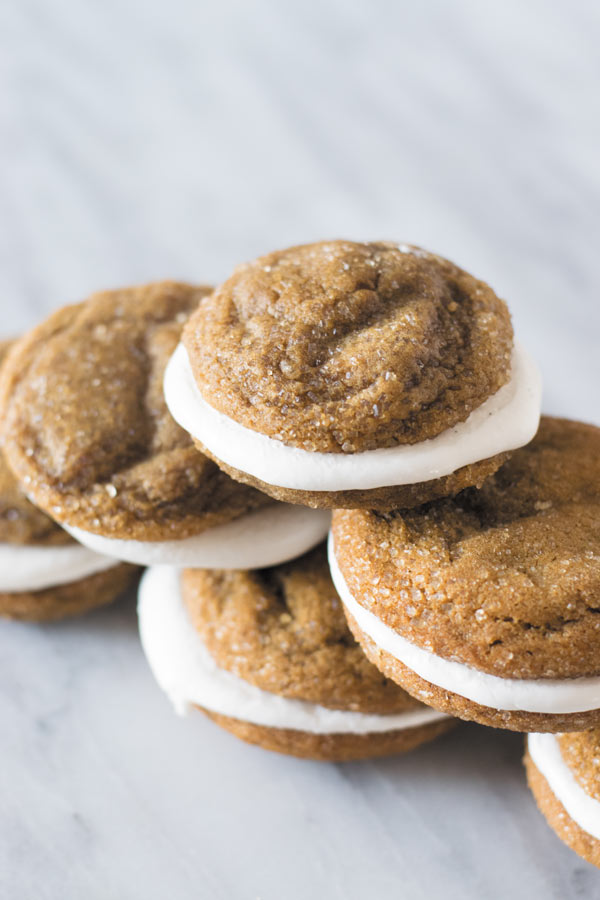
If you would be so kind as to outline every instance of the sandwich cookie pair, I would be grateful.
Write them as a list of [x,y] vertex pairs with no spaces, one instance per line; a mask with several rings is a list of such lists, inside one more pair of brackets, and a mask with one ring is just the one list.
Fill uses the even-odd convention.
[[534,442],[516,452],[483,486],[412,510],[383,513],[343,510],[334,512],[329,554],[332,576],[345,607],[350,628],[372,662],[415,697],[440,710],[488,725],[522,731],[550,732],[579,731],[600,725],[600,428],[572,421],[544,417]]
[[[82,613],[112,601],[128,586],[137,571],[135,567],[118,563],[112,558],[98,554],[79,544],[46,515],[32,505],[20,490],[4,459],[0,455],[0,615],[9,618],[33,621],[54,620]],[[10,347],[8,342],[0,344],[0,361]]]
[[166,371],[165,396],[172,415],[193,437],[198,447],[234,478],[283,501],[325,508],[406,508],[480,484],[502,464],[508,452],[528,442],[536,432],[540,411],[540,377],[528,354],[515,342],[508,309],[489,287],[445,259],[405,244],[330,241],[274,252],[237,268],[231,278],[200,302]]
[[600,728],[595,728],[585,732],[561,734],[529,734],[525,762],[528,782],[540,810],[558,836],[572,849],[590,863],[600,867]]
[[187,433],[174,422],[165,405],[162,388],[165,365],[177,344],[184,323],[210,289],[168,282],[97,294],[82,303],[59,310],[15,344],[6,362],[0,384],[0,398],[5,413],[2,428],[3,449],[19,482],[33,502],[92,550],[134,563],[231,567],[240,568],[269,565],[297,556],[324,539],[329,524],[326,513],[278,503],[253,488],[234,481],[195,448]]
[[217,570],[185,570],[182,574],[167,566],[148,569],[140,585],[138,612],[141,641],[153,675],[181,714],[198,707],[218,724],[244,740],[270,750],[318,760],[350,760],[407,751],[449,729],[454,720],[417,702],[370,664],[348,630],[339,601],[329,575],[324,544],[299,559],[283,565],[252,572]]

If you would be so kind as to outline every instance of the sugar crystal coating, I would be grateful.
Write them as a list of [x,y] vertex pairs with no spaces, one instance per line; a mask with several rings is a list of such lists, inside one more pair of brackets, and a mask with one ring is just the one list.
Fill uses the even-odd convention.
[[202,302],[183,333],[198,387],[208,403],[247,427],[308,451],[348,453],[423,441],[468,418],[470,413],[509,380],[513,332],[507,307],[488,286],[446,260],[422,250],[383,242],[365,244],[333,240],[274,252],[236,269],[230,279]]

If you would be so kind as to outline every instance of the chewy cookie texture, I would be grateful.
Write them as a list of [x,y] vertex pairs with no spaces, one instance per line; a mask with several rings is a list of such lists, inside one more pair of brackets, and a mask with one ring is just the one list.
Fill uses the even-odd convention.
[[[204,570],[185,570],[179,583],[165,578],[164,571],[149,570],[142,583],[138,608],[143,646],[153,673],[179,709],[197,706],[218,724],[247,741],[271,750],[307,758],[340,761],[406,751],[450,729],[454,720],[429,710],[384,676],[369,663],[347,628],[340,602],[329,575],[324,545],[292,562],[255,572]],[[167,632],[171,639],[166,653],[162,635]]]
[[447,260],[411,245],[330,241],[280,250],[238,267],[227,281],[203,299],[183,330],[182,340],[171,358],[165,374],[165,399],[174,418],[192,436],[197,448],[233,478],[282,501],[318,508],[361,508],[387,510],[412,507],[483,483],[506,459],[509,452],[531,440],[539,421],[541,381],[534,363],[515,341],[508,309],[491,288]]
[[508,310],[488,286],[439,256],[385,242],[364,244],[333,240],[274,252],[242,266],[210,296],[205,298],[185,329],[184,340],[199,389],[210,405],[251,429],[307,451],[351,453],[427,440],[463,420],[509,379],[513,335]]
[[3,447],[13,471],[36,503],[57,521],[108,537],[150,541],[184,538],[237,517],[268,502],[264,495],[234,482],[195,449],[187,434],[174,423],[163,400],[162,383],[164,367],[179,339],[183,323],[210,289],[171,282],[95,294],[85,302],[59,310],[13,346],[4,367],[0,385],[0,402],[5,412],[2,427]]
[[291,698],[307,700],[326,707],[384,714],[419,707],[418,703],[370,664],[349,631],[345,621],[340,600],[331,581],[327,564],[325,548],[321,546],[298,560],[280,566],[253,572],[202,570],[185,570],[182,579],[183,596],[192,621],[207,648],[219,666],[267,691]]
[[[600,429],[582,423],[545,417],[533,443],[515,452],[509,461],[478,490],[468,489],[455,496],[416,509],[385,514],[362,511],[338,511],[334,515],[335,556],[352,596],[382,622],[410,642],[444,659],[456,661],[484,673],[508,679],[571,679],[600,675],[598,648],[600,628]],[[520,730],[548,730],[576,730],[592,726],[600,720],[598,709],[563,717],[484,708],[429,683],[374,645],[351,618],[351,625],[372,661],[417,697],[428,691],[430,704],[463,717]]]

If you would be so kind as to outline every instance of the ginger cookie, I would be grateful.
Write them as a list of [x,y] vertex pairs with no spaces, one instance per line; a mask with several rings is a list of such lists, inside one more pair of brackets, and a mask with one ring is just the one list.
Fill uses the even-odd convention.
[[[132,566],[118,564],[114,559],[100,555],[79,544],[50,518],[30,503],[21,491],[4,459],[0,454],[0,616],[31,621],[47,621],[78,614],[113,601],[131,581],[136,571]],[[11,342],[2,342],[0,346],[0,363],[5,358]]]
[[178,342],[183,324],[210,289],[169,282],[94,294],[82,303],[60,309],[16,343],[6,360],[0,384],[0,402],[3,408],[2,441],[7,459],[21,486],[35,504],[93,550],[135,563],[150,564],[245,566],[274,564],[303,552],[323,539],[328,524],[325,515],[277,503],[258,491],[233,480],[197,450],[188,434],[174,422],[165,405],[162,387],[165,366]]
[[237,268],[230,278],[202,301],[184,329],[183,338],[167,368],[164,394],[174,418],[191,434],[199,447],[230,475],[279,499],[314,507],[379,508],[409,507],[480,484],[502,464],[507,452],[528,442],[536,432],[540,408],[540,378],[528,355],[514,342],[509,310],[487,285],[443,258],[406,244],[330,241],[274,252]]
[[324,545],[296,560],[276,567],[254,571],[186,570],[181,574],[168,566],[149,569],[141,581],[138,610],[142,644],[154,676],[181,714],[197,707],[223,727],[249,742],[290,755],[323,760],[350,760],[409,750],[445,731],[454,723],[452,719],[419,703],[370,664],[347,628],[340,602],[329,575]]
[[527,749],[524,760],[529,784],[538,806],[550,826],[563,841],[584,859],[600,868],[600,728],[594,728],[586,732],[559,734],[529,734],[527,740]]
[[438,709],[488,725],[520,731],[581,731],[600,723],[600,659],[598,655],[600,596],[600,428],[573,421],[544,417],[534,442],[516,452],[480,489],[467,489],[455,497],[428,503],[417,509],[384,513],[339,510],[334,513],[330,557],[333,580],[343,600],[350,628],[372,662],[415,697]]

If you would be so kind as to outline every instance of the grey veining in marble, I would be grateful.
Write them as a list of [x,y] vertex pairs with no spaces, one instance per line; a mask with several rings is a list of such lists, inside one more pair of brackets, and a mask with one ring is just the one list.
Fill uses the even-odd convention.
[[[547,2],[305,0],[301,2],[90,0],[10,0],[0,5],[1,114],[0,163],[0,329],[14,334],[53,308],[101,288],[170,276],[202,281],[224,278],[234,263],[277,246],[329,236],[410,240],[445,254],[487,280],[510,302],[518,332],[539,359],[545,376],[545,409],[600,423],[598,398],[600,309],[598,282],[600,11],[595,4]],[[565,848],[540,818],[523,782],[521,737],[468,726],[406,758],[343,766],[319,765],[273,756],[241,744],[199,716],[177,720],[153,683],[139,648],[132,600],[77,621],[48,628],[0,623],[0,896],[68,900],[152,898],[384,898],[464,900],[600,897],[600,874]]]

